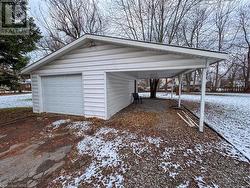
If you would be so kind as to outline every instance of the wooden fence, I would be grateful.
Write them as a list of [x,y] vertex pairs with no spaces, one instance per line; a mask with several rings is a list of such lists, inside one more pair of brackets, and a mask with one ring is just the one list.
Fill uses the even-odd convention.
[[222,92],[220,93],[228,92],[237,93],[241,93],[245,92],[245,87],[241,86],[236,86],[238,87],[224,87],[218,88],[216,92]]

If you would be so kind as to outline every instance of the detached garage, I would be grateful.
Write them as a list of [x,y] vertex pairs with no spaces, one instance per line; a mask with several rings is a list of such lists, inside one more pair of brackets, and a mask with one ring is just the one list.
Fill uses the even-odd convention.
[[128,105],[132,102],[132,95],[135,87],[134,80],[139,79],[175,77],[196,69],[203,69],[202,84],[201,111],[201,121],[203,125],[204,101],[206,77],[206,70],[209,65],[227,58],[227,54],[212,51],[151,43],[104,36],[92,35],[87,34],[55,52],[28,66],[23,69],[22,74],[30,74],[32,82],[33,111],[39,113],[44,112],[48,112],[79,115],[83,115],[89,117],[97,117],[107,119]]

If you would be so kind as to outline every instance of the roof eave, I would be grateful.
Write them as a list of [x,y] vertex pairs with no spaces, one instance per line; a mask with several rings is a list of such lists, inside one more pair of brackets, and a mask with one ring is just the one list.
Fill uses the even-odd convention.
[[144,48],[148,48],[150,49],[166,51],[180,53],[189,55],[193,55],[205,57],[210,58],[214,58],[222,60],[228,59],[228,54],[226,53],[203,50],[202,49],[186,48],[175,46],[162,45],[154,43],[146,43],[142,41],[138,41],[122,39],[117,38],[100,36],[96,35],[89,35],[92,40],[96,40],[113,43],[120,44],[128,45],[133,46]]
[[161,45],[153,43],[145,43],[141,41],[138,41],[121,39],[113,37],[108,37],[96,35],[85,34],[85,35],[69,44],[65,46],[53,53],[24,68],[21,72],[21,74],[28,74],[45,64],[50,62],[54,60],[62,55],[83,44],[86,39],[101,41],[123,45],[127,45],[137,47],[146,48],[156,50],[166,51],[171,52],[183,54],[199,56],[201,57],[214,59],[214,61],[210,63],[228,59],[229,58],[228,54],[210,51],[203,50],[199,49],[185,48],[174,46]]
[[64,54],[65,54],[78,46],[84,43],[84,41],[88,39],[89,37],[89,35],[84,35],[84,36],[63,47],[56,51],[33,63],[21,70],[21,74],[28,74],[34,70],[34,69],[38,68],[44,64],[52,61]]

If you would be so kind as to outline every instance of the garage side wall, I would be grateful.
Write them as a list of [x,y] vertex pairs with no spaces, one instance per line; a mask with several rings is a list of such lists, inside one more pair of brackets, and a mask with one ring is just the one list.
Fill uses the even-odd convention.
[[40,98],[39,91],[39,79],[40,79],[38,75],[31,75],[31,79],[32,93],[32,98],[33,108],[33,112],[39,113],[40,111],[39,96]]
[[106,73],[106,81],[107,101],[107,118],[109,118],[116,113],[130,104],[131,104],[132,100],[132,94],[134,91],[134,78],[124,73]]

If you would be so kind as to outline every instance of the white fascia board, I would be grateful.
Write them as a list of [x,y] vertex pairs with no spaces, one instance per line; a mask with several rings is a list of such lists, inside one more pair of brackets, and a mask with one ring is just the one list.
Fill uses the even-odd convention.
[[21,72],[21,74],[27,74],[31,72],[33,70],[49,62],[50,62],[63,55],[75,48],[84,43],[84,42],[87,38],[87,35],[84,35],[84,36],[63,47],[56,51],[35,62],[31,64],[24,68]]
[[94,40],[99,40],[101,41],[113,43],[127,45],[144,48],[147,48],[151,49],[164,51],[178,53],[186,54],[190,55],[199,56],[210,58],[214,58],[218,60],[225,60],[229,58],[228,54],[219,52],[215,52],[207,50],[198,49],[182,47],[168,45],[152,43],[149,42],[137,41],[125,39],[121,39],[117,38],[109,37],[94,35],[88,35]]

